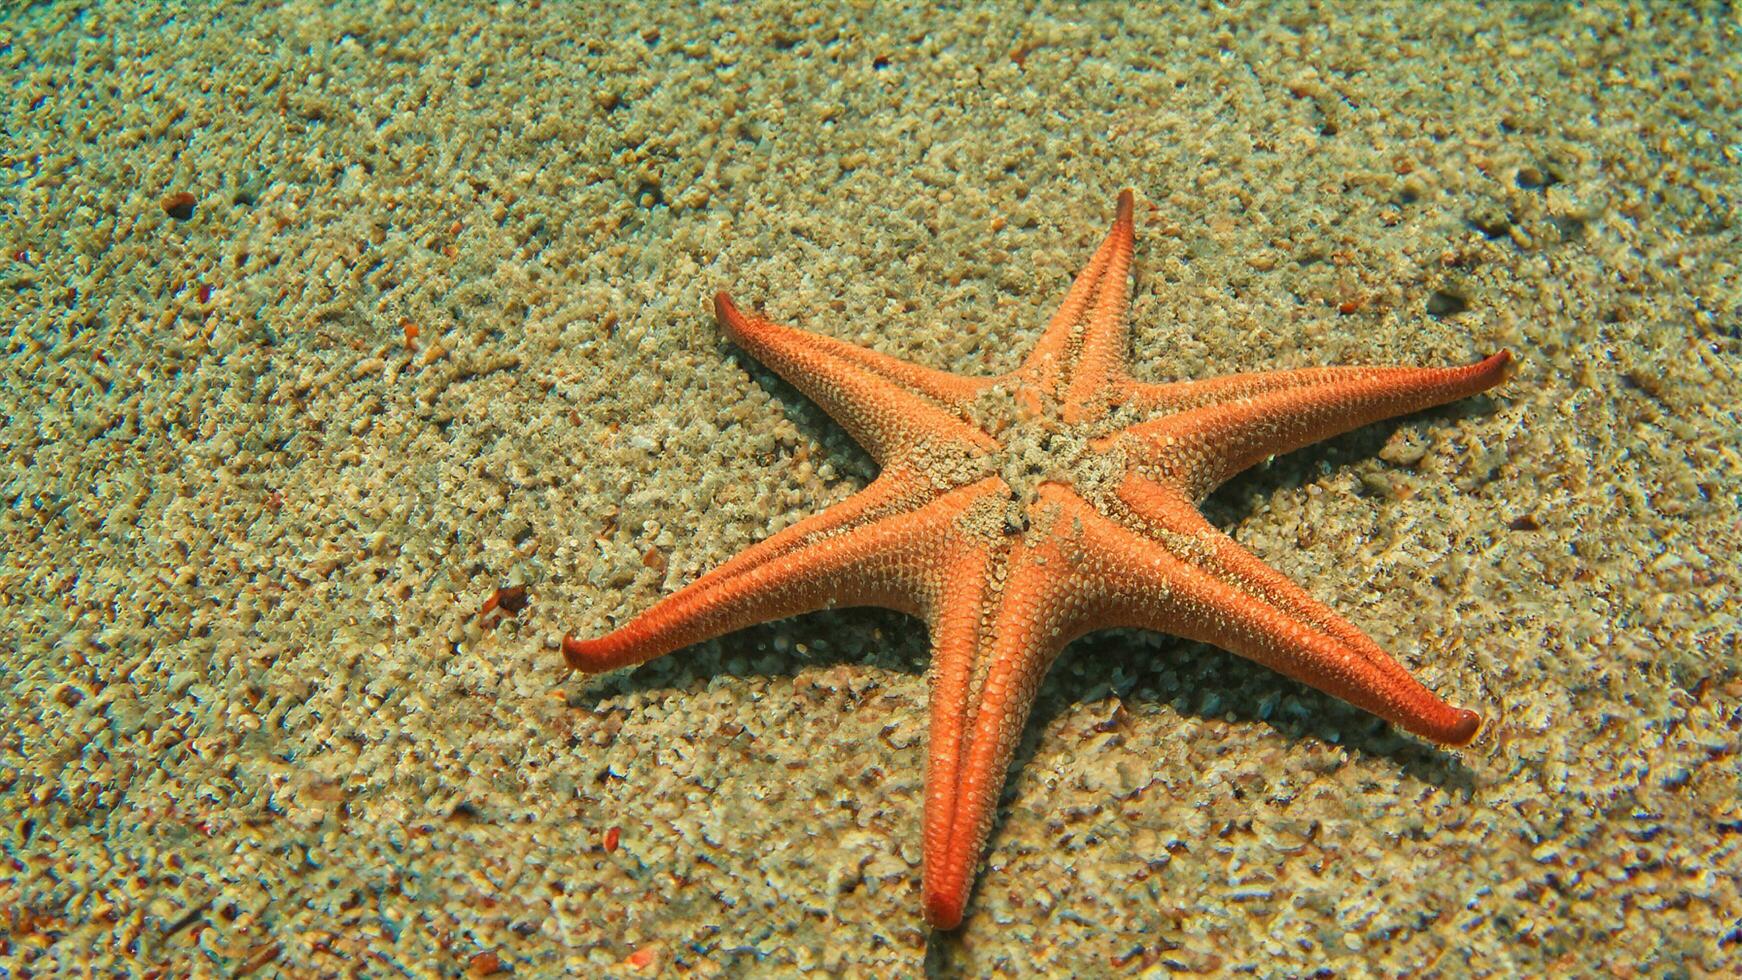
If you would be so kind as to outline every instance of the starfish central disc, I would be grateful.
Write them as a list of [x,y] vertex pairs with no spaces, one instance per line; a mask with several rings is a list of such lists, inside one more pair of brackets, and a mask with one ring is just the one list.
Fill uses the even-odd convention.
[[1049,483],[1069,487],[1102,510],[1126,472],[1126,457],[1118,445],[1099,445],[1096,441],[1117,431],[1120,420],[1111,413],[1076,422],[1067,421],[1062,403],[1054,393],[1012,379],[990,384],[968,408],[971,421],[997,440],[997,449],[990,454],[989,465],[1007,488],[1009,529],[1020,532],[1029,526],[1041,486]]

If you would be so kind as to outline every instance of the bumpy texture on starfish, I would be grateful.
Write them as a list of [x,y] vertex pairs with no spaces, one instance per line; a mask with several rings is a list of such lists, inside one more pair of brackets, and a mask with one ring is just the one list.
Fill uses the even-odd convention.
[[1468,744],[1481,725],[1477,714],[1444,703],[1360,631],[1205,521],[1196,506],[1214,487],[1258,462],[1369,423],[1478,393],[1502,381],[1509,357],[1505,351],[1463,368],[1339,367],[1258,373],[1161,384],[1139,383],[1128,376],[1126,311],[1133,241],[1133,196],[1121,193],[1112,228],[1020,369],[992,379],[950,375],[741,312],[722,291],[715,297],[716,318],[730,337],[824,408],[877,460],[881,474],[860,493],[753,546],[607,635],[587,641],[564,637],[564,657],[576,669],[593,673],[640,662],[752,624],[831,607],[876,604],[923,618],[932,638],[930,733],[924,814],[923,886],[925,918],[937,929],[955,928],[962,918],[1011,758],[1044,672],[1071,639],[1106,626],[1148,628],[1214,644],[1302,681],[1437,743]]

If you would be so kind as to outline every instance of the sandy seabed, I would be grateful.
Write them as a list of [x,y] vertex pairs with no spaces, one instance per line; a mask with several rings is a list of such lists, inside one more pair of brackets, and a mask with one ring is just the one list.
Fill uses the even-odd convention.
[[[1734,11],[1606,4],[1110,6],[607,8],[548,2],[492,5],[9,3],[0,14],[5,349],[0,361],[0,962],[10,974],[779,976],[786,975],[1727,976],[1742,962],[1742,656],[1739,649],[1742,37]],[[963,374],[1008,371],[1031,344],[1128,185],[1139,194],[1134,366],[1149,381],[1332,363],[1457,363],[1505,346],[1520,366],[1491,396],[1361,431],[1252,471],[1210,500],[1211,519],[1369,632],[1447,698],[1491,718],[1472,749],[1441,752],[1338,702],[1224,653],[1155,634],[1104,632],[1071,646],[1044,687],[963,929],[929,936],[918,908],[927,641],[918,622],[878,610],[824,613],[735,633],[634,671],[588,679],[563,669],[558,638],[619,622],[738,550],[865,485],[873,465],[821,411],[721,338],[706,305],[720,287],[778,319]],[[512,617],[477,616],[496,589],[521,585],[530,602]]]

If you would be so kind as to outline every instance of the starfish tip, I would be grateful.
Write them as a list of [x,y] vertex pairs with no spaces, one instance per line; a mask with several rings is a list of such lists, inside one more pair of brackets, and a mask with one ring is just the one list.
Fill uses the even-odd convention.
[[1121,191],[1117,198],[1115,223],[1131,221],[1134,206],[1134,193],[1132,189],[1128,188]]
[[956,929],[960,926],[964,913],[964,904],[962,900],[939,894],[930,894],[925,897],[924,906],[924,916],[927,923],[933,930],[942,932]]
[[1480,715],[1467,709],[1459,709],[1455,720],[1446,733],[1446,744],[1458,746],[1466,746],[1473,742],[1482,727],[1482,719]]
[[729,319],[742,317],[737,308],[725,290],[720,290],[715,293],[713,302],[716,318],[723,322]]
[[736,341],[742,343],[747,335],[751,333],[755,325],[752,320],[744,315],[723,289],[714,295],[714,312],[717,323]]
[[596,652],[597,643],[579,640],[571,634],[565,634],[562,641],[562,649],[565,660],[570,668],[586,672],[598,672]]

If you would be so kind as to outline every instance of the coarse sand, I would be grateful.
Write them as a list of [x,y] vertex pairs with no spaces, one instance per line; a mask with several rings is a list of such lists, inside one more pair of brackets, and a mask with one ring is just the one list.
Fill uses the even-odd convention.
[[[113,2],[7,3],[0,14],[4,349],[0,362],[0,975],[511,976],[1730,976],[1742,961],[1742,657],[1739,648],[1742,30],[1731,5],[1418,4],[907,6]],[[1138,192],[1134,370],[1148,381],[1337,363],[1457,363],[1509,347],[1518,373],[1492,395],[1368,429],[1261,466],[1210,499],[1211,519],[1367,631],[1448,699],[1490,717],[1473,748],[1443,752],[1230,654],[1156,634],[1108,631],[1072,645],[1043,687],[963,929],[929,936],[919,905],[927,640],[917,621],[875,609],[823,613],[734,633],[639,669],[590,679],[563,668],[559,637],[609,628],[752,542],[854,492],[875,474],[870,461],[821,411],[721,337],[706,304],[720,287],[773,318],[963,374],[1015,366],[1102,233],[1122,187]],[[525,587],[525,608],[478,614],[499,588]]]

